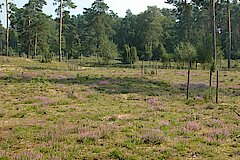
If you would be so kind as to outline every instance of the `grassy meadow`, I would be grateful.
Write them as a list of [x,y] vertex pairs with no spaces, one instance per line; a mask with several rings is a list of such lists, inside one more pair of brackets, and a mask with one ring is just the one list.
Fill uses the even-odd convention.
[[[80,66],[78,62],[61,63],[55,62],[45,64],[35,60],[29,60],[21,58],[0,57],[0,160],[15,159],[19,160],[42,159],[66,160],[77,159],[95,160],[102,159],[136,160],[153,159],[210,159],[217,160],[226,159],[235,160],[240,159],[240,82],[238,71],[220,71],[220,83],[219,104],[214,104],[215,90],[208,87],[209,79],[209,70],[191,70],[190,100],[186,100],[186,93],[187,71],[174,69],[158,69],[157,75],[155,69],[147,69],[146,74],[141,76],[141,68],[125,68],[118,66],[101,66],[97,67],[87,66]],[[215,72],[213,78],[213,87],[215,84]]]

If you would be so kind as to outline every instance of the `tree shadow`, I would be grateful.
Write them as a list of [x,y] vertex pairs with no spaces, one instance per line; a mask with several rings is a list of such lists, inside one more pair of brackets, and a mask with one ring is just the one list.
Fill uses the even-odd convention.
[[[102,77],[84,76],[78,75],[77,77],[65,78],[61,78],[29,77],[25,78],[21,76],[8,76],[0,76],[0,80],[7,84],[8,83],[44,83],[46,82],[54,84],[60,84],[73,85],[78,84],[87,86],[99,92],[109,94],[125,94],[134,93],[143,95],[147,96],[176,95],[184,95],[186,91],[186,84],[171,84],[171,83],[159,80],[150,80],[145,77]],[[205,90],[209,89],[208,85],[201,83],[195,83],[190,85],[190,89],[192,93],[198,94],[202,94]],[[234,97],[236,96],[240,96],[240,88],[232,88],[220,88],[220,93]]]
[[60,68],[54,67],[56,68],[50,67],[51,68],[47,67],[49,68],[46,67],[34,66],[35,67],[31,66],[21,66],[22,69],[27,70],[34,70],[32,71],[41,70],[46,70],[59,71],[63,69],[61,68]]
[[168,95],[179,94],[180,92],[181,91],[169,83],[168,82],[152,80],[142,77],[138,77],[134,78],[130,77],[103,77],[83,76],[79,76],[79,75],[75,78],[37,78],[39,77],[26,78],[19,76],[10,76],[0,77],[0,80],[5,81],[5,83],[43,83],[47,82],[55,84],[62,84],[71,85],[78,84],[87,86],[97,91],[102,93],[113,94],[122,94],[135,93],[150,96]]

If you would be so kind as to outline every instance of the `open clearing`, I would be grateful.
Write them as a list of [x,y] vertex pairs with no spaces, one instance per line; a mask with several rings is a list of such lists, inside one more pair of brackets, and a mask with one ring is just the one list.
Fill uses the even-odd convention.
[[230,72],[224,71],[220,72],[220,104],[212,103],[215,95],[208,88],[209,71],[192,70],[191,75],[191,99],[186,101],[185,89],[187,70],[158,70],[158,75],[141,75],[140,69],[136,69],[112,67],[78,67],[74,69],[72,64],[60,63],[43,64],[36,61],[28,61],[22,58],[9,58],[3,57],[0,62],[0,159],[131,159],[240,159],[240,118],[238,114],[240,110],[240,85],[239,72]]

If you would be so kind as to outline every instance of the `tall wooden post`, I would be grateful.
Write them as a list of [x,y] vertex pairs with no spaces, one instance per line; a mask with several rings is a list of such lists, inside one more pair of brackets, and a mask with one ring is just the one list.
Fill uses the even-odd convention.
[[209,86],[211,90],[212,84],[212,70],[210,70],[209,82]]
[[216,78],[216,103],[218,103],[218,99],[219,87],[219,77],[218,79],[219,74],[217,62],[217,58],[216,43],[216,4],[215,0],[212,0],[212,38],[213,36],[212,40],[213,54],[212,52],[214,59],[215,57],[215,69],[217,73]]
[[216,103],[218,103],[219,87],[219,71],[217,71],[217,75],[216,80],[217,78],[216,83]]
[[156,60],[156,76],[158,73],[158,60]]
[[187,101],[189,98],[189,93],[190,79],[190,67],[188,70],[188,74],[187,87]]

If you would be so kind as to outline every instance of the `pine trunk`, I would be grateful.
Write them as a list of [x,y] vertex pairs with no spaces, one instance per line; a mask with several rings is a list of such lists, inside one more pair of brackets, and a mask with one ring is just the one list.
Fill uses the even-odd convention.
[[34,58],[36,58],[37,54],[37,41],[38,41],[37,37],[38,35],[36,31],[35,35],[35,39],[34,50]]
[[8,0],[6,0],[6,56],[9,56],[9,21],[8,6]]
[[60,21],[59,36],[59,62],[63,61],[62,60],[62,0],[60,0]]
[[228,67],[229,71],[231,67],[231,53],[232,47],[231,48],[232,44],[231,27],[231,11],[230,6],[230,2],[229,0],[227,1],[227,5],[228,19],[228,35],[229,33],[228,38]]
[[213,56],[214,60],[215,58],[215,69],[217,69],[217,59],[216,44],[216,16],[215,9],[216,5],[215,0],[212,0],[212,48],[213,54],[212,52]]
[[[27,57],[28,59],[31,51],[31,43],[30,34],[28,31],[28,40],[29,44],[28,45]],[[28,26],[30,29],[31,20],[30,22],[30,17],[27,18],[29,18],[28,21]]]
[[[2,43],[2,38],[0,38],[0,52],[2,56],[3,52],[3,45],[2,47],[3,43],[2,45],[3,41]],[[2,37],[2,28],[0,31],[0,37]]]

